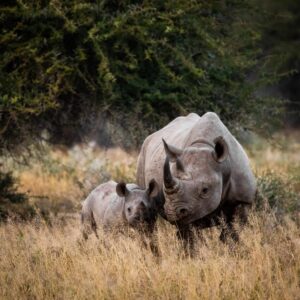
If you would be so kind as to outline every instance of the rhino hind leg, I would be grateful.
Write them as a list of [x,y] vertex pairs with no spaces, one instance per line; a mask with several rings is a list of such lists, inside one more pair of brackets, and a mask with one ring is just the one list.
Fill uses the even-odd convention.
[[82,229],[81,227],[82,235],[84,240],[87,240],[90,234],[92,234],[93,231],[98,239],[99,237],[97,231],[97,225],[94,218],[93,213],[92,211],[90,214],[85,213],[81,213],[81,217]]
[[93,231],[94,232],[96,237],[99,239],[99,236],[97,232],[97,225],[92,211],[91,214],[91,227]]
[[81,215],[81,228],[82,236],[84,240],[87,240],[91,232],[88,220],[87,220],[88,218],[86,214],[82,212]]

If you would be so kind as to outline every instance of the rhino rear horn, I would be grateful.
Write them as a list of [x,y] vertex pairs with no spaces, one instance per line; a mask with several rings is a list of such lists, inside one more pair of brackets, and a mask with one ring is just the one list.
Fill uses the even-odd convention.
[[214,145],[214,150],[212,154],[214,159],[218,162],[220,163],[224,161],[227,157],[229,152],[228,150],[228,146],[226,142],[223,137],[219,136],[214,141],[215,147]]
[[166,154],[171,162],[176,162],[176,161],[180,155],[181,155],[183,151],[181,149],[174,147],[176,146],[168,145],[167,142],[163,139],[162,139],[164,146],[164,147]]

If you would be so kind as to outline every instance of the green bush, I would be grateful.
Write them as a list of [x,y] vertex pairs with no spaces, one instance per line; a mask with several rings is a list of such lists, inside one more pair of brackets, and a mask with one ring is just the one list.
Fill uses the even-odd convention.
[[[120,142],[131,148],[141,143],[146,134],[159,128],[175,117],[192,111],[201,114],[207,111],[214,111],[220,114],[227,125],[257,128],[272,124],[281,110],[280,100],[256,97],[254,92],[258,83],[271,78],[257,67],[259,61],[263,66],[260,47],[261,30],[257,22],[260,11],[254,1],[231,0],[227,1],[187,1],[183,0],[149,1],[134,0],[62,1],[46,0],[33,1],[3,1],[0,8],[0,150],[11,149],[44,134],[46,128],[50,142],[71,144],[96,131],[106,143]],[[254,72],[256,81],[249,79]]]
[[285,122],[292,127],[299,127],[300,123],[300,90],[299,86],[300,80],[300,62],[299,41],[300,13],[300,1],[290,0],[278,0],[276,1],[270,0],[259,1],[259,5],[261,5],[266,12],[266,21],[264,25],[264,33],[262,41],[263,41],[265,51],[271,59],[270,60],[269,69],[281,74],[281,80],[276,84],[275,88],[282,94],[285,99],[287,97]]
[[13,177],[11,173],[0,173],[0,222],[5,220],[10,216],[25,220],[32,218],[35,214],[34,208],[30,205],[28,203],[26,195],[22,193],[18,193],[17,191],[15,178]]
[[300,195],[296,191],[294,187],[294,183],[293,178],[288,177],[286,178],[277,174],[273,171],[266,171],[261,175],[257,177],[257,181],[258,189],[256,200],[256,206],[258,210],[271,208],[278,216],[287,213],[292,213],[300,211]]

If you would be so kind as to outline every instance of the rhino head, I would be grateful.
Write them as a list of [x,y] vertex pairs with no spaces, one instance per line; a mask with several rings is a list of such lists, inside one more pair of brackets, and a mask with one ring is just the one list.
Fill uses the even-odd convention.
[[156,206],[154,198],[158,193],[158,185],[154,179],[149,182],[147,190],[141,190],[138,186],[132,189],[128,189],[125,183],[122,182],[117,184],[116,189],[117,195],[125,198],[123,210],[123,215],[130,226],[135,227],[143,226],[147,224],[150,225],[155,222],[157,215]]
[[[227,158],[229,154],[227,144],[221,136],[214,140],[214,144],[201,140],[182,150],[168,144],[163,140],[166,156],[163,172],[163,191],[165,199],[164,209],[167,219],[172,223],[188,224],[205,216],[213,212],[220,205],[224,189],[224,185],[229,181],[230,171],[230,166]],[[169,166],[172,162],[172,167]]]

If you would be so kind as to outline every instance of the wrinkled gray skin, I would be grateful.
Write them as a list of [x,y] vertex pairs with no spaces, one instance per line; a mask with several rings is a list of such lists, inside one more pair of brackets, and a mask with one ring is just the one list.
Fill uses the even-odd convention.
[[124,227],[129,226],[136,229],[140,229],[152,231],[157,217],[157,213],[154,198],[157,194],[158,190],[158,186],[155,180],[151,180],[148,185],[147,191],[134,184],[117,183],[113,181],[108,182],[100,185],[90,193],[88,197],[83,202],[81,215],[83,236],[86,240],[93,230],[98,238],[97,229],[98,226],[103,226],[104,230],[122,230]]
[[185,117],[179,117],[160,130],[147,137],[143,144],[138,160],[137,183],[144,188],[153,177],[157,181],[160,191],[160,196],[157,200],[159,207],[159,214],[170,222],[178,226],[180,236],[187,239],[190,237],[189,233],[190,225],[203,228],[212,226],[220,222],[220,216],[224,217],[229,226],[223,230],[220,238],[224,240],[229,234],[235,239],[239,239],[232,229],[232,222],[238,217],[245,223],[248,209],[254,201],[256,189],[256,183],[255,178],[251,170],[248,158],[242,147],[225,126],[215,113],[209,112],[200,117],[196,114],[192,113]]

